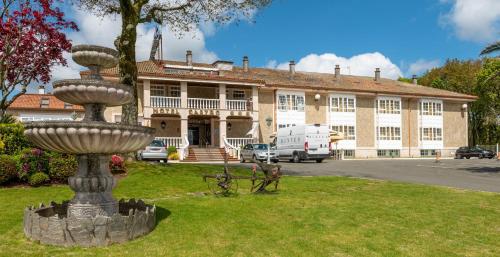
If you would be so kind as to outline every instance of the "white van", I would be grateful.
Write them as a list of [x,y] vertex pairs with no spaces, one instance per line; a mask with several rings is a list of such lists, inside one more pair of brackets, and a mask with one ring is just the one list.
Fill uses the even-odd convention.
[[278,129],[276,137],[274,141],[279,159],[282,160],[289,160],[297,163],[303,160],[315,160],[319,163],[330,156],[331,146],[330,142],[329,129],[328,125],[313,124],[315,125],[297,125]]

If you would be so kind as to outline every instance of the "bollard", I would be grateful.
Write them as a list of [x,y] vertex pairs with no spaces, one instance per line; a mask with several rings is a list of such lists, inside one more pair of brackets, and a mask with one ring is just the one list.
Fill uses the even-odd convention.
[[440,163],[441,152],[440,154],[440,152],[436,152],[436,157],[435,161],[436,163]]

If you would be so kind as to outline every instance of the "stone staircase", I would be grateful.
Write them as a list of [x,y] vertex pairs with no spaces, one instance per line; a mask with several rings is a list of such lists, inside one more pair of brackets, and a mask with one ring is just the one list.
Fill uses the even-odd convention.
[[[222,148],[204,148],[190,147],[189,149],[189,153],[187,157],[184,161],[185,162],[196,162],[217,161],[224,161],[224,149]],[[238,161],[238,159],[234,157],[230,156],[229,155],[228,161]]]

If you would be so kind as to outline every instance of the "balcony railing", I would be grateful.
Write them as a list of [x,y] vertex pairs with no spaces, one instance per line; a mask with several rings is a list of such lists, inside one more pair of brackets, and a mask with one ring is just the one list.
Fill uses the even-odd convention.
[[244,111],[247,110],[247,101],[245,100],[226,100],[226,105],[227,109],[232,110],[240,110]]
[[179,97],[171,97],[155,96],[151,96],[151,106],[154,107],[173,108],[180,108],[181,106],[181,98]]
[[155,137],[156,140],[160,140],[163,141],[166,147],[173,146],[174,146],[177,148],[179,148],[182,144],[182,138],[180,137]]
[[214,99],[196,98],[188,98],[188,108],[205,109],[219,109],[220,107],[220,103],[219,99]]
[[233,146],[238,148],[247,144],[253,143],[253,138],[227,138],[228,143]]

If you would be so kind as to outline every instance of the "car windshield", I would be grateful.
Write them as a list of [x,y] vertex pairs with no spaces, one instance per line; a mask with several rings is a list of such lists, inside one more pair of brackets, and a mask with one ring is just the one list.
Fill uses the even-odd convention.
[[267,144],[255,144],[254,146],[253,144],[254,150],[267,150],[267,146],[268,148]]
[[157,140],[153,140],[149,146],[154,147],[163,147],[164,145],[162,141]]

